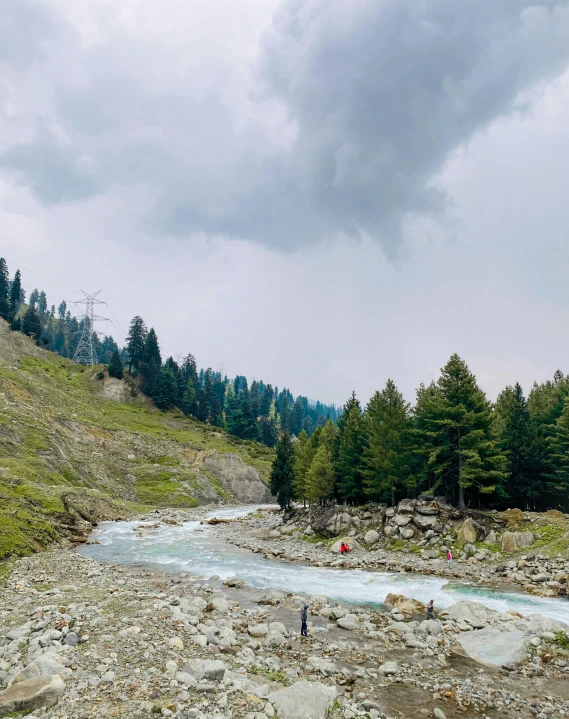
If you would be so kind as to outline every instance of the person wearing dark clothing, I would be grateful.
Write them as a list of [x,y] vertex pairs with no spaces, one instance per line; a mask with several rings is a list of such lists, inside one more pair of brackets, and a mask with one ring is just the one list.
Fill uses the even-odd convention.
[[434,600],[431,599],[428,604],[427,607],[426,616],[427,620],[433,620],[435,619],[434,606]]
[[308,637],[307,626],[308,606],[304,605],[301,611],[301,637]]

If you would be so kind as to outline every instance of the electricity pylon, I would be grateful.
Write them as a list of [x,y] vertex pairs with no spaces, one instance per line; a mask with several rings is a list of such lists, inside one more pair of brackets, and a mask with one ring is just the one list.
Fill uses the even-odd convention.
[[98,361],[93,342],[94,326],[94,321],[110,321],[106,318],[97,316],[94,312],[95,304],[106,305],[106,303],[95,298],[100,294],[101,290],[91,295],[82,290],[80,291],[85,295],[85,299],[74,302],[75,305],[84,304],[85,306],[84,320],[83,328],[79,342],[73,358],[74,362],[92,366],[96,365]]

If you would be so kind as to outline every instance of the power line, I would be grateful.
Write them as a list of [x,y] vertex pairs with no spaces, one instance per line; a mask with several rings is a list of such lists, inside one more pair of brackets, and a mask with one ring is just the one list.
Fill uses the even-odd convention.
[[24,266],[5,257],[5,260],[9,263],[15,265],[18,269],[22,269],[35,275],[47,281],[57,285],[77,294],[80,294],[79,291],[68,287],[54,280],[53,280],[25,267]]

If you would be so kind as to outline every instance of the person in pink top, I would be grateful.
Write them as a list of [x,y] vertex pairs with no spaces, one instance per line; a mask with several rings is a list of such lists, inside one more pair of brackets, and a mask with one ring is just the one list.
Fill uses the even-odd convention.
[[451,569],[452,569],[452,553],[450,549],[450,547],[447,553],[447,555],[448,568]]

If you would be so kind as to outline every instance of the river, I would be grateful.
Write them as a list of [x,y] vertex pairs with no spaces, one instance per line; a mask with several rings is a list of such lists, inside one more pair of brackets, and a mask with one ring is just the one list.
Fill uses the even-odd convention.
[[[437,609],[441,609],[463,599],[478,601],[490,608],[500,611],[515,610],[525,615],[537,613],[569,623],[569,599],[543,598],[512,591],[507,591],[430,576],[384,572],[322,568],[273,560],[267,560],[259,555],[230,545],[217,537],[213,527],[192,521],[179,525],[163,525],[142,537],[134,531],[136,527],[154,522],[129,521],[125,522],[104,522],[92,533],[91,538],[101,543],[81,546],[80,553],[104,562],[144,566],[165,571],[182,572],[206,578],[216,575],[223,579],[235,576],[243,578],[250,587],[276,589],[311,595],[320,594],[338,600],[361,604],[381,604],[389,593],[397,593],[426,602],[433,598]],[[207,515],[222,518],[238,518],[254,510],[254,506],[220,509]]]

